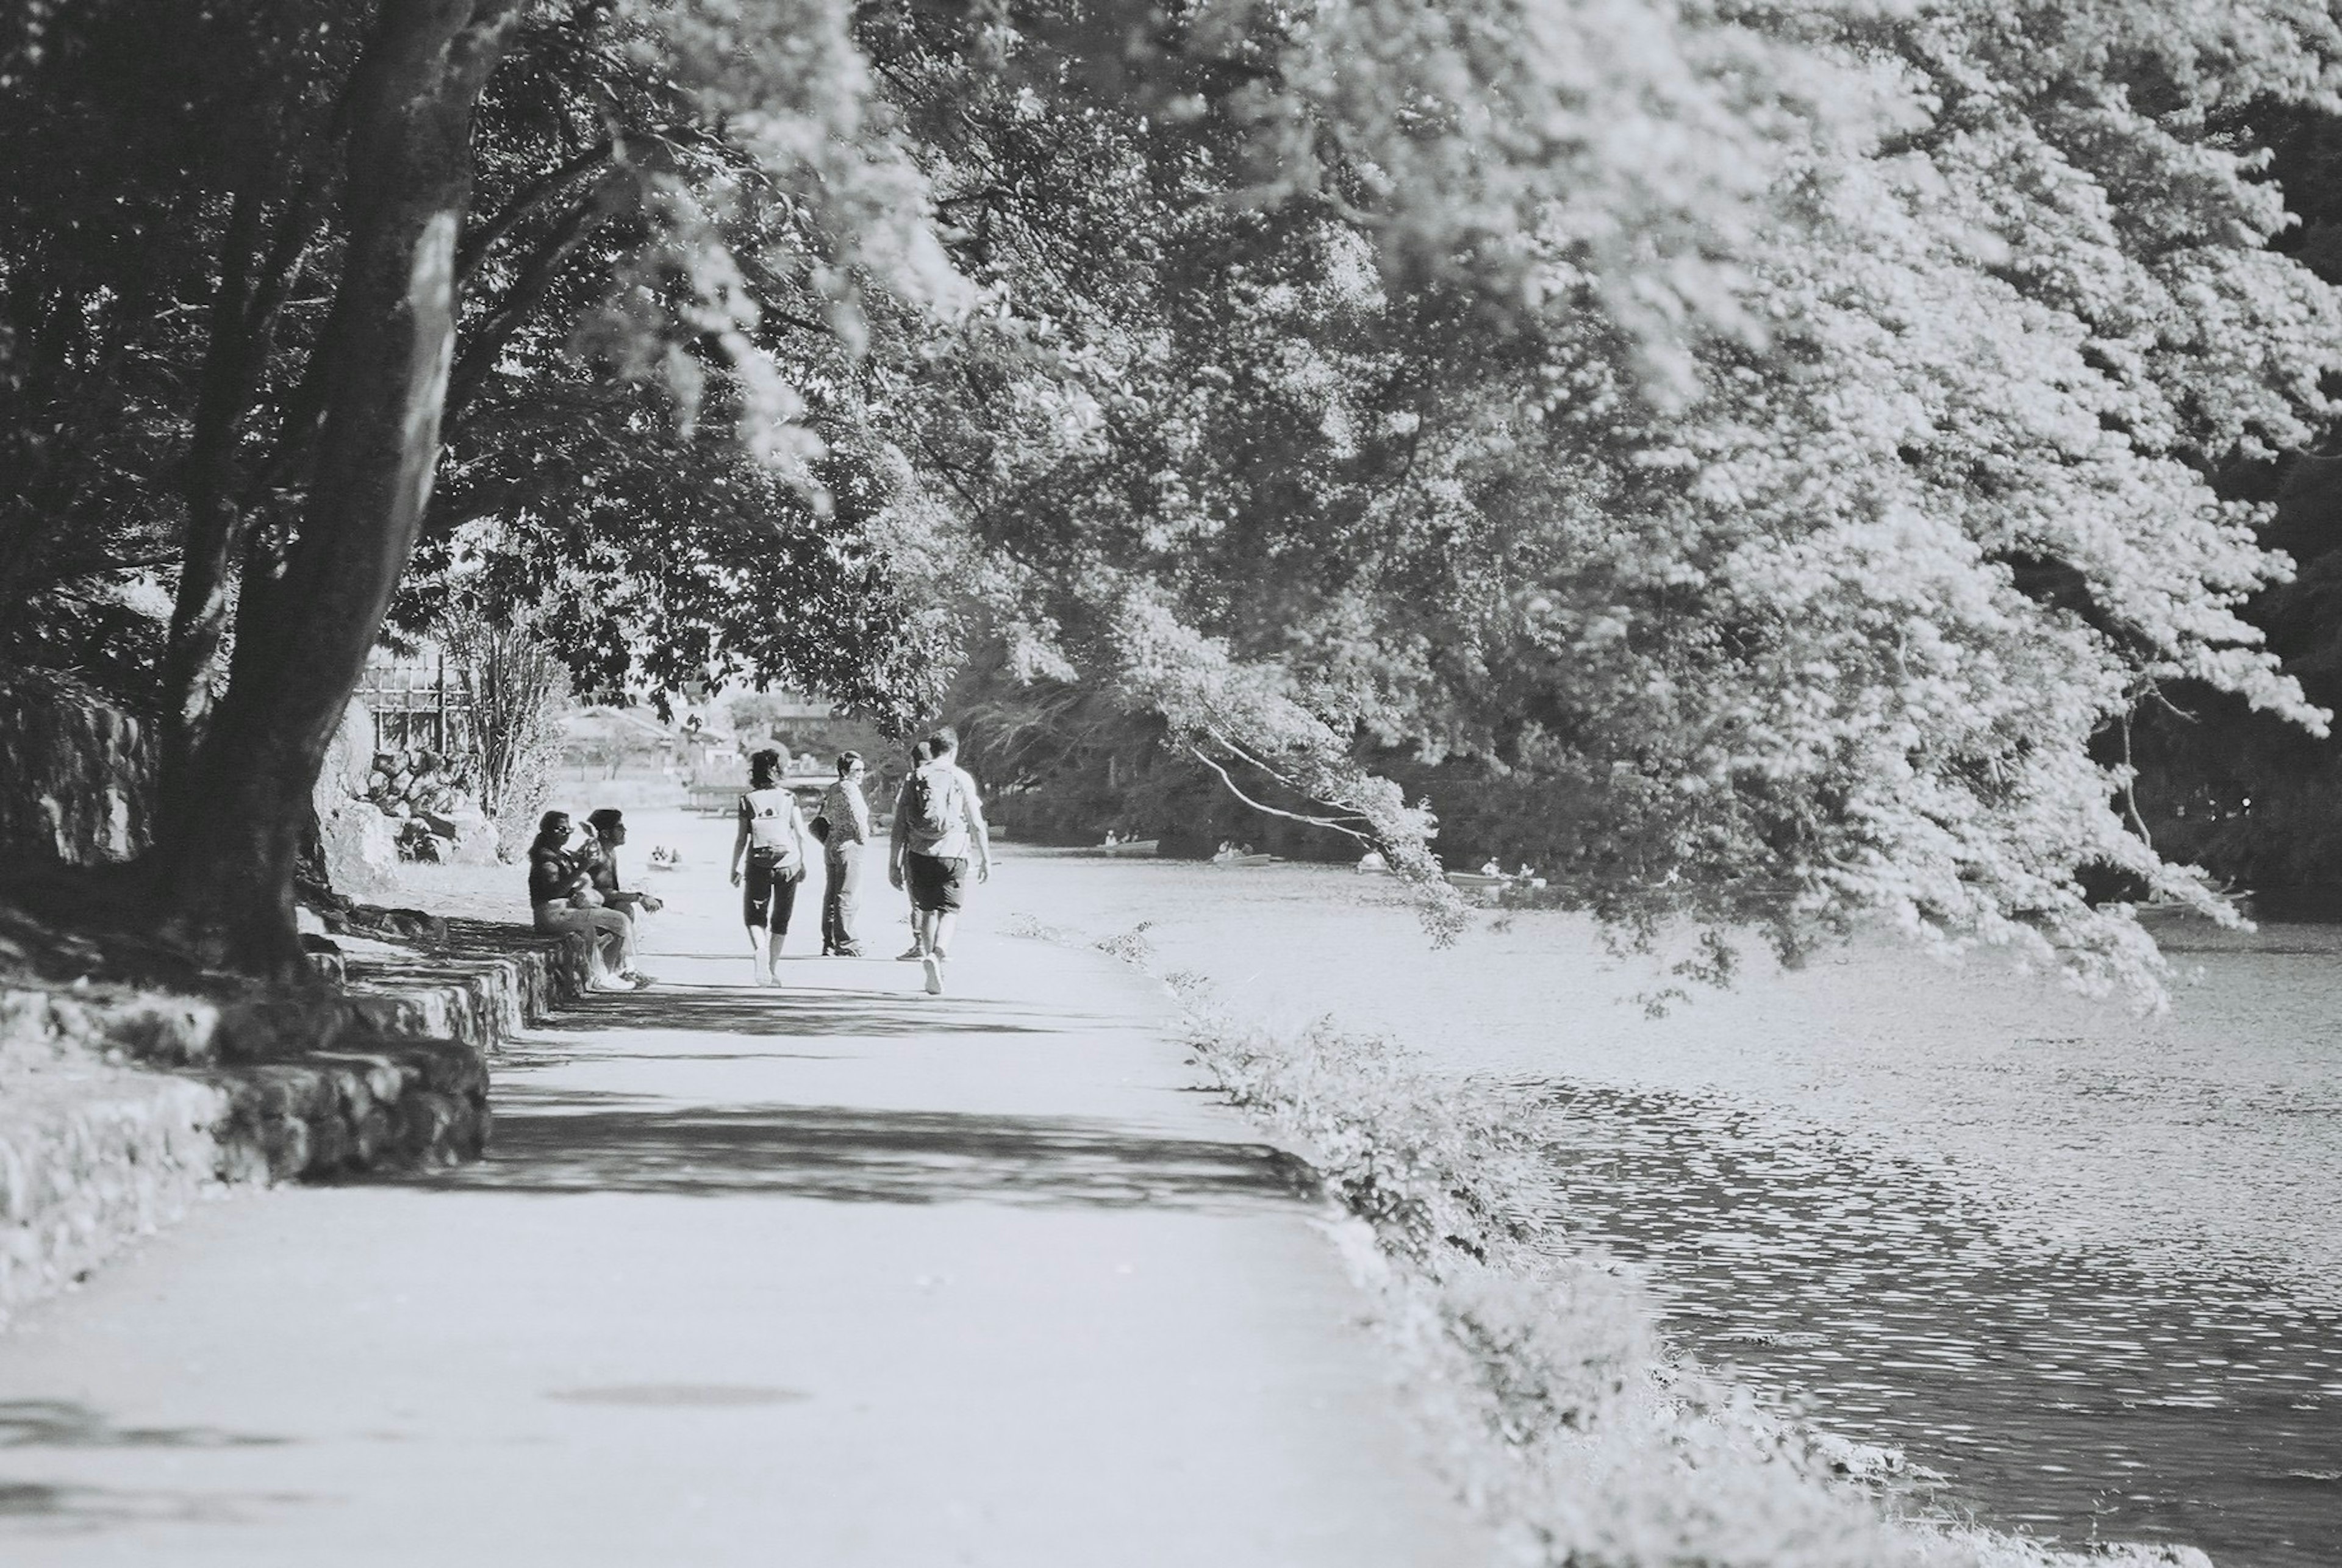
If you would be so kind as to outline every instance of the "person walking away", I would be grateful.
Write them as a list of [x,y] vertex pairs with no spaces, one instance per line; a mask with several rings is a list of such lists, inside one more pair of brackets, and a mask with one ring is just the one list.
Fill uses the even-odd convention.
[[971,859],[977,882],[988,881],[991,862],[988,835],[975,780],[956,764],[956,733],[946,725],[928,737],[925,744],[929,759],[907,777],[899,794],[890,834],[889,882],[909,893],[914,910],[916,939],[927,994],[940,994],[954,925],[963,904]]
[[863,851],[871,837],[871,819],[864,785],[865,764],[858,753],[846,751],[837,756],[837,777],[823,796],[818,821],[826,826],[823,837],[825,884],[822,914],[823,952],[843,956],[859,956],[863,954],[854,930]]
[[577,854],[572,850],[573,824],[566,812],[549,811],[540,820],[540,831],[530,846],[529,894],[535,929],[550,934],[582,934],[589,938],[589,989],[599,991],[635,990],[652,983],[633,969],[632,924],[623,914],[601,905]]
[[[923,959],[925,950],[918,934],[918,914],[916,904],[906,899],[907,924],[913,928],[910,946],[896,957],[898,962],[919,963]],[[933,759],[928,740],[922,738],[914,742],[909,751],[908,761],[910,771],[915,772]],[[902,882],[896,881],[895,884],[898,891],[903,889]],[[897,784],[898,800],[903,785]]]
[[636,928],[636,945],[638,952],[640,918],[663,907],[663,902],[649,893],[623,889],[619,880],[616,851],[628,838],[622,812],[615,808],[600,808],[589,814],[586,824],[592,835],[584,868],[605,907],[619,910]]
[[744,888],[743,914],[758,986],[779,984],[774,965],[780,955],[793,910],[797,884],[806,879],[812,844],[793,794],[781,784],[786,754],[768,747],[752,754],[750,789],[741,797],[731,872],[731,884]]

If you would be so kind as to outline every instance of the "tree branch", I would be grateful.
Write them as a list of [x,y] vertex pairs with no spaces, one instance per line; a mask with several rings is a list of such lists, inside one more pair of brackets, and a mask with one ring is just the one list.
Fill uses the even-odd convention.
[[466,237],[459,252],[456,275],[458,290],[466,289],[490,250],[579,177],[610,162],[616,150],[616,141],[606,137],[554,169],[524,185],[498,215]]
[[1371,848],[1374,842],[1370,835],[1348,825],[1342,820],[1296,813],[1270,805],[1252,798],[1236,784],[1228,772],[1199,748],[1188,743],[1184,748],[1215,774],[1232,794],[1248,807],[1261,813],[1339,832]]
[[570,256],[609,215],[598,198],[603,186],[597,185],[565,217],[529,259],[495,311],[460,354],[450,381],[443,420],[450,425],[480,389],[503,349],[535,308],[541,304]]

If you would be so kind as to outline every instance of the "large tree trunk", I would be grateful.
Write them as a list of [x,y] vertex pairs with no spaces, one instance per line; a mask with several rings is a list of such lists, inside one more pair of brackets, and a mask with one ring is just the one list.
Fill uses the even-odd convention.
[[453,349],[456,247],[471,197],[469,143],[475,105],[505,43],[517,0],[384,0],[376,33],[352,84],[345,222],[348,246],[324,353],[326,409],[303,522],[277,582],[246,582],[243,592],[265,594],[266,614],[240,614],[229,685],[190,767],[164,804],[166,838],[160,849],[165,913],[173,934],[207,963],[257,974],[290,974],[301,966],[293,914],[292,874],[322,760],[377,635],[428,499]]
[[204,378],[180,488],[189,510],[176,594],[161,669],[161,777],[165,792],[175,795],[188,771],[209,704],[232,594],[232,566],[241,542],[241,519],[232,495],[236,429],[246,405],[255,369],[252,336],[245,327],[252,275],[260,241],[263,205],[255,181],[247,175],[235,197],[222,245],[220,281],[212,303]]

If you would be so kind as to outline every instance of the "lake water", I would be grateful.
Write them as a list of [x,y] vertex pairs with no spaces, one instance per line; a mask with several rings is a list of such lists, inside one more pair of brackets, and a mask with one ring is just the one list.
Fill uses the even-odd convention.
[[2164,1539],[2202,1546],[2225,1568],[2331,1568],[2342,1549],[2342,933],[2294,926],[2239,937],[2184,926],[2167,940],[2188,974],[2167,1016],[2147,1019],[1987,965],[1955,972],[1885,942],[1862,943],[1787,974],[1760,961],[1740,984],[1650,1018],[1632,999],[1666,983],[1648,963],[1609,956],[1585,921],[1544,913],[1486,920],[1450,950],[1432,951],[1388,881],[1306,866],[1223,867],[1017,850],[978,903],[985,924],[1021,914],[1094,939],[1146,923],[1161,969],[1199,972],[1236,1012],[1287,1025],[1328,1014],[1347,1030],[1396,1036],[1440,1068],[1520,1081],[1546,1109],[1570,1231],[1646,1266],[1677,1340],[1837,1433],[1897,1448],[1945,1476],[1944,1500],[1993,1524],[2067,1541]]

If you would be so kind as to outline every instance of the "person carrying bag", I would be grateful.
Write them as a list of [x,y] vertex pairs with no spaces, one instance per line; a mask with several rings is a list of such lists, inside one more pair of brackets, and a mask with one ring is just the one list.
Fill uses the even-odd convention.
[[812,843],[792,792],[781,784],[786,754],[769,747],[752,754],[750,788],[739,800],[737,833],[732,858],[731,883],[743,888],[743,912],[757,985],[779,984],[775,965],[781,953],[794,906],[797,884],[805,880],[812,856]]

